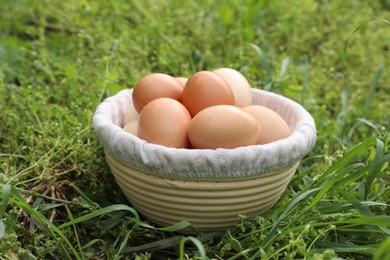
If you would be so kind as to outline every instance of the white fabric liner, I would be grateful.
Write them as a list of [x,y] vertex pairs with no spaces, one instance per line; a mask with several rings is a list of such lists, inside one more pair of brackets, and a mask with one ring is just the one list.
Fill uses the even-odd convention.
[[287,138],[263,145],[254,145],[230,149],[186,149],[168,148],[164,146],[149,143],[123,130],[123,120],[127,111],[132,104],[132,89],[125,89],[112,96],[107,98],[97,107],[93,117],[93,126],[98,139],[105,149],[118,160],[142,172],[146,172],[168,177],[173,177],[203,179],[216,179],[248,177],[287,169],[301,160],[314,147],[316,140],[316,133],[315,122],[309,113],[300,105],[292,100],[277,94],[257,89],[252,89],[253,97],[252,104],[267,106],[275,111],[284,118],[291,130],[291,135]]

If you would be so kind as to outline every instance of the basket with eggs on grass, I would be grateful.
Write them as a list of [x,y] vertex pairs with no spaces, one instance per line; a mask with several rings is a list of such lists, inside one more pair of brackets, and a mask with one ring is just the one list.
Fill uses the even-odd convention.
[[248,216],[263,213],[274,206],[287,186],[295,172],[301,159],[312,149],[316,141],[316,130],[314,120],[302,106],[292,100],[272,92],[251,88],[245,77],[238,71],[228,68],[196,72],[188,78],[176,77],[160,73],[153,73],[142,77],[132,89],[123,90],[103,101],[97,108],[94,115],[93,123],[96,134],[105,151],[105,156],[116,181],[129,201],[144,217],[160,226],[171,225],[186,219],[200,232],[226,229],[237,223],[242,215]]

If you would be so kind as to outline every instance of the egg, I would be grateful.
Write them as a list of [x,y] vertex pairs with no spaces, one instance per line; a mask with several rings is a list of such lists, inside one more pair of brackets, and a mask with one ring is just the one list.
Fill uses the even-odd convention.
[[131,105],[127,110],[124,116],[123,123],[124,126],[130,122],[138,119],[139,115],[139,114],[135,109],[133,105]]
[[192,118],[186,108],[179,101],[169,98],[158,98],[148,103],[142,110],[139,117],[137,131],[140,138],[145,140],[150,143],[162,145],[167,147],[180,148],[188,148],[190,144],[187,133],[189,124]]
[[243,107],[248,106],[252,104],[252,91],[249,83],[245,77],[238,71],[230,68],[220,68],[213,71],[211,72],[215,73],[225,80],[230,87],[233,93],[235,101],[235,105],[241,107]]
[[133,104],[137,112],[139,113],[147,103],[157,98],[165,97],[174,99],[180,101],[183,89],[181,83],[173,77],[167,74],[159,73],[152,73],[141,78],[136,84],[133,90],[132,98]]
[[218,105],[234,105],[234,98],[233,93],[226,81],[216,74],[212,72],[208,71],[201,71],[192,75],[188,80],[183,90],[181,103],[187,108],[193,118],[196,114],[200,111],[208,107]]
[[238,107],[231,105],[217,105],[206,108],[201,111],[192,119],[188,129],[188,136],[193,148],[202,149],[233,148],[250,145],[254,145],[258,141],[261,131],[260,123],[253,117]]
[[138,120],[134,120],[126,124],[123,128],[123,130],[125,130],[127,132],[136,136],[138,136],[137,131],[138,124]]
[[265,144],[282,139],[287,138],[290,134],[290,130],[287,124],[281,116],[273,110],[267,107],[258,105],[252,105],[243,108],[243,110],[254,117],[258,121],[262,128],[261,133],[258,140],[257,139],[257,144]]
[[179,81],[179,82],[182,86],[183,88],[188,80],[188,78],[184,77],[175,77],[176,80]]

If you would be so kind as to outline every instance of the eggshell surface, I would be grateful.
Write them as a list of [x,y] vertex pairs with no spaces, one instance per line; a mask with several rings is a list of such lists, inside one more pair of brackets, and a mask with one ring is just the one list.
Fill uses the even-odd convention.
[[202,149],[233,148],[255,144],[259,138],[261,130],[260,126],[257,120],[242,110],[242,109],[232,105],[218,105],[202,109],[192,120],[188,129],[188,136],[193,148]]
[[176,80],[179,81],[179,82],[182,86],[183,88],[188,80],[188,78],[184,77],[175,77]]
[[176,100],[168,98],[159,98],[149,102],[142,110],[138,122],[138,136],[150,143],[162,145],[167,147],[182,148],[188,148],[190,144],[187,133],[189,124],[191,120],[190,114],[182,104]]
[[139,115],[139,114],[135,109],[133,105],[131,105],[126,112],[123,120],[123,124],[124,126],[128,124],[130,122],[138,119]]
[[136,136],[137,136],[137,130],[138,124],[138,120],[134,120],[130,122],[125,125],[123,129],[127,132]]
[[214,73],[209,71],[201,71],[192,75],[188,80],[183,90],[181,103],[188,109],[192,117],[196,115],[201,110],[211,106],[220,105],[234,105],[234,98],[233,93],[231,89],[227,83],[221,77]]
[[141,111],[146,104],[155,99],[165,97],[174,99],[180,101],[183,89],[181,83],[173,77],[167,74],[159,73],[152,73],[141,78],[136,84],[134,88],[132,96],[133,104],[137,112],[141,112]]
[[241,107],[250,106],[252,103],[252,91],[249,83],[245,77],[238,71],[230,68],[220,68],[213,71],[215,73],[224,79],[230,87],[233,93],[235,101],[235,105]]
[[257,144],[265,144],[282,139],[287,138],[291,132],[287,124],[281,116],[271,109],[264,106],[257,105],[248,106],[243,108],[243,110],[254,117],[258,121],[262,128],[261,133],[257,142]]

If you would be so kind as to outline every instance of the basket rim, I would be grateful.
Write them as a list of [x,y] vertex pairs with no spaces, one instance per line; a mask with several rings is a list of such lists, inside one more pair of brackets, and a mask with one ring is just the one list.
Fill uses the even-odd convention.
[[222,178],[218,177],[208,178],[195,178],[179,176],[169,176],[134,166],[120,160],[114,157],[107,149],[103,149],[106,159],[110,166],[112,163],[121,165],[127,168],[149,176],[164,180],[168,180],[171,182],[177,181],[202,182],[229,182],[246,181],[255,180],[260,178],[264,178],[276,175],[284,174],[288,171],[294,171],[298,168],[300,161],[297,162],[293,165],[289,167],[275,171],[261,174],[233,178],[229,177]]

